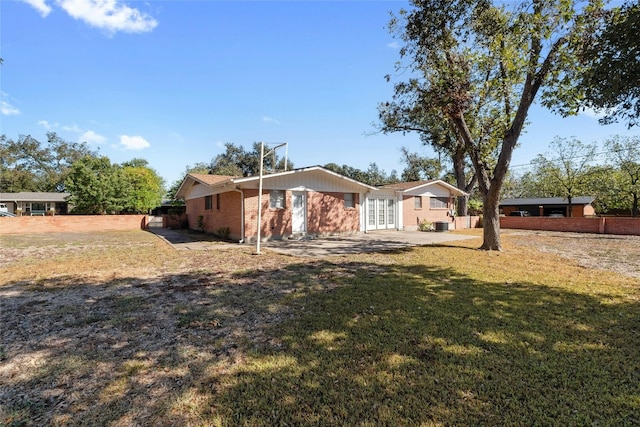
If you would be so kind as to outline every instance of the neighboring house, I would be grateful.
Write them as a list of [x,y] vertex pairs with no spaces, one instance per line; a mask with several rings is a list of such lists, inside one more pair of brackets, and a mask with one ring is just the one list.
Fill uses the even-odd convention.
[[31,216],[51,214],[64,214],[68,213],[68,205],[66,198],[71,194],[67,193],[45,192],[19,192],[17,193],[0,193],[0,202],[7,204],[8,212],[20,215]]
[[[414,197],[411,189],[377,188],[346,177],[319,166],[263,175],[263,181],[261,234],[263,239],[278,239],[301,235],[328,235],[351,234],[379,229],[403,229],[402,215],[405,196]],[[187,174],[175,196],[185,200],[189,228],[226,236],[231,239],[246,242],[255,241],[257,229],[259,176],[238,177],[201,174]],[[451,188],[457,196],[460,191],[441,182],[422,182],[411,188],[424,197],[425,209],[429,207],[429,197],[446,197],[446,207],[438,207],[439,213],[433,218],[445,218],[453,203]]]
[[[394,184],[380,187],[380,191],[376,196],[375,200],[368,199],[369,213],[378,212],[374,220],[371,214],[368,219],[371,227],[381,228],[382,206],[386,204],[388,211],[392,205],[397,206],[397,219],[396,227],[401,230],[417,230],[421,223],[425,222],[432,223],[447,223],[445,230],[454,228],[455,208],[455,197],[467,194],[457,188],[441,180],[424,180]],[[377,224],[373,224],[375,220]]]
[[521,198],[505,199],[501,201],[499,205],[501,213],[508,216],[511,212],[518,211],[525,211],[529,212],[531,216],[571,217],[578,217],[595,216],[595,210],[593,204],[595,197],[581,196],[572,198],[571,205],[571,215],[569,215],[569,204],[567,199],[559,197],[547,198]]

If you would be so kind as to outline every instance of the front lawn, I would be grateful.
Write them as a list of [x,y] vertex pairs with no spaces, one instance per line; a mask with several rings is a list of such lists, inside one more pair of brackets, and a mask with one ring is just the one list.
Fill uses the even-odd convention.
[[7,250],[0,260],[0,425],[352,425],[356,426],[441,425],[612,425],[639,425],[640,419],[640,287],[637,278],[588,267],[537,249],[545,235],[537,235],[536,245],[519,245],[515,236],[504,235],[505,252],[489,253],[476,250],[479,240],[395,252],[311,260],[271,254],[251,255],[251,248],[242,247],[213,251],[175,251],[146,232],[129,232],[59,239],[2,237]]

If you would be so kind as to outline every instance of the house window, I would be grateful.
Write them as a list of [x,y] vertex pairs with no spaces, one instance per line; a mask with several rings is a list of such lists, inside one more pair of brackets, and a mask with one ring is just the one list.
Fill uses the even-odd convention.
[[414,208],[417,209],[422,209],[422,197],[420,196],[415,196],[414,199]]
[[431,197],[430,200],[430,208],[433,209],[446,209],[448,208],[448,204],[449,198],[447,197]]
[[355,197],[354,193],[345,193],[344,196],[344,207],[347,208],[354,208],[355,206],[355,202],[354,204]]
[[270,193],[270,208],[275,209],[284,209],[285,207],[285,191],[283,190],[271,190]]
[[212,196],[205,196],[205,210],[211,210],[212,208]]
[[219,210],[220,210],[221,204],[221,196],[222,195],[218,194],[216,196],[216,209]]

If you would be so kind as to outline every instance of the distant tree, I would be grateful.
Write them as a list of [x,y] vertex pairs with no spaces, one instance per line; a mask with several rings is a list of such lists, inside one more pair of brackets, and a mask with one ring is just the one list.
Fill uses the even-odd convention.
[[535,175],[540,186],[541,193],[545,196],[554,196],[566,198],[568,202],[568,214],[572,217],[572,199],[577,196],[588,196],[591,189],[587,185],[589,176],[593,171],[593,162],[595,158],[596,148],[595,144],[586,144],[576,139],[555,138],[550,144],[553,152],[551,156],[538,155],[532,162]]
[[5,191],[17,192],[22,191],[46,191],[61,192],[65,191],[65,180],[72,164],[79,159],[88,156],[96,156],[95,152],[89,148],[87,144],[69,142],[59,138],[56,133],[50,132],[47,136],[47,143],[42,143],[29,135],[22,135],[16,140],[7,139],[4,135],[0,136],[0,187]]
[[615,169],[619,172],[621,177],[620,182],[621,185],[620,192],[631,197],[631,208],[632,216],[636,217],[640,214],[639,210],[640,188],[640,137],[636,136],[634,137],[616,137],[608,140],[604,143],[608,150],[608,155],[611,168]]
[[592,168],[590,173],[585,182],[585,186],[589,186],[589,194],[595,197],[594,207],[597,214],[605,214],[613,212],[630,212],[631,201],[629,193],[625,192],[626,178],[620,170],[615,169],[607,165],[599,165]]
[[87,156],[80,159],[73,164],[65,182],[67,190],[72,195],[67,199],[73,207],[73,212],[83,214],[114,214],[121,213],[125,208],[132,191],[132,188],[125,176],[122,168],[117,165],[112,165],[109,159],[105,156],[99,157]]
[[327,169],[347,177],[372,186],[379,186],[396,183],[400,181],[395,170],[387,175],[385,171],[380,169],[376,163],[369,163],[369,168],[365,171],[346,165],[341,166],[334,163],[329,163],[323,166]]
[[612,123],[622,119],[631,127],[638,124],[640,118],[640,5],[637,1],[611,10],[605,27],[603,31],[591,34],[583,60],[587,66],[582,75],[581,88],[585,91],[584,105],[603,112],[607,115],[600,121],[604,124]]
[[131,188],[128,199],[124,202],[124,212],[131,213],[146,213],[155,208],[161,205],[164,192],[164,182],[154,169],[150,168],[147,161],[143,159],[134,159],[121,165],[123,177]]
[[501,1],[473,0],[412,0],[413,9],[392,17],[391,27],[405,43],[399,52],[405,60],[410,85],[417,84],[419,90],[410,92],[416,94],[414,99],[421,104],[430,124],[442,121],[453,128],[455,137],[464,142],[464,149],[474,167],[483,201],[483,243],[480,249],[500,251],[499,199],[512,156],[524,128],[531,105],[539,96],[543,105],[561,113],[575,111],[576,83],[580,68],[578,57],[582,51],[582,40],[601,23],[602,4],[596,0],[586,3],[569,0],[529,0],[508,5]]
[[[216,175],[243,176],[254,176],[259,174],[260,164],[260,157],[261,147],[260,143],[254,143],[250,151],[245,150],[243,147],[230,143],[225,143],[225,152],[216,156],[212,161],[209,173]],[[275,150],[271,155],[265,156],[263,165],[265,174],[284,170],[284,157]],[[287,170],[293,169],[293,163],[287,159]],[[269,150],[265,149],[265,152]]]
[[405,165],[405,167],[401,175],[402,182],[408,182],[440,178],[443,168],[439,158],[431,158],[423,156],[416,152],[411,152],[405,147],[401,147],[402,160]]

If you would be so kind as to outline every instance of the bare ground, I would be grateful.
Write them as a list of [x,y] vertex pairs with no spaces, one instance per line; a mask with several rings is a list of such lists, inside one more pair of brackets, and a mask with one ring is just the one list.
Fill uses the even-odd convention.
[[[100,236],[73,234],[3,238],[0,261],[0,425],[198,425],[201,421],[195,410],[202,402],[185,398],[200,379],[205,379],[208,387],[226,387],[215,380],[243,365],[243,349],[268,347],[276,350],[282,344],[265,332],[271,325],[288,321],[292,315],[286,301],[309,293],[329,291],[352,273],[350,261],[365,261],[382,269],[391,260],[382,253],[309,261],[269,253],[256,258],[246,246],[216,251],[175,251],[151,234],[108,233]],[[606,269],[640,278],[640,238],[538,232],[508,231],[504,242],[577,259],[584,267]]]
[[640,278],[640,236],[601,235],[582,233],[575,233],[517,230],[508,230],[503,232],[506,241],[519,246],[534,248],[541,252],[554,254],[560,257],[576,260],[582,267],[607,270],[628,276]]

